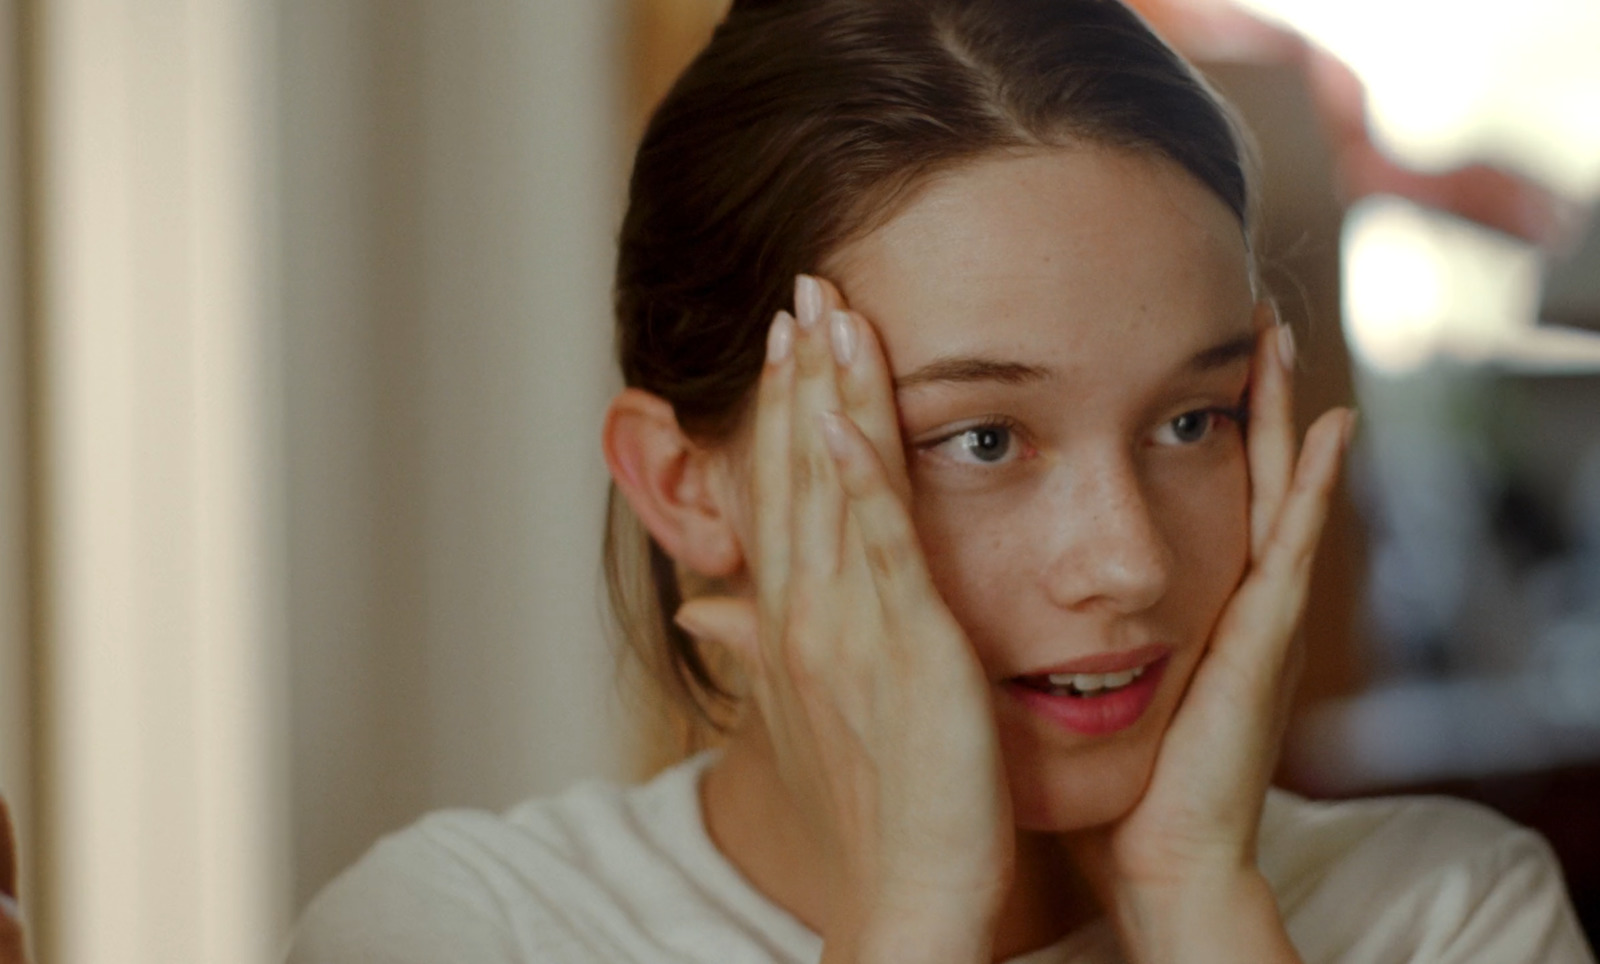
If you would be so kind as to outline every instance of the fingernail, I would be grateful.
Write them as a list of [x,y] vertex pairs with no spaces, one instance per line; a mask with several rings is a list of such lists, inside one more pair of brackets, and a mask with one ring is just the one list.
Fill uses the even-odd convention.
[[1287,370],[1293,370],[1296,356],[1296,346],[1292,328],[1287,324],[1280,322],[1277,329],[1277,346],[1279,359],[1283,367]]
[[825,445],[833,457],[840,460],[844,459],[849,451],[849,441],[842,417],[834,412],[823,412],[818,415]]
[[849,366],[854,356],[856,345],[856,336],[852,320],[848,312],[837,310],[831,312],[830,330],[832,349],[839,366]]
[[19,904],[15,899],[7,895],[0,894],[0,913],[14,923],[21,924],[22,918]]
[[785,311],[780,311],[775,318],[769,330],[769,336],[767,344],[767,360],[769,364],[777,364],[789,356],[793,341],[793,318]]
[[1350,408],[1346,419],[1342,436],[1342,441],[1343,447],[1347,450],[1351,443],[1356,430],[1360,415],[1359,410],[1354,408]]
[[799,275],[796,282],[795,299],[798,322],[801,327],[809,329],[821,319],[823,308],[823,300],[821,286],[815,278],[807,275]]

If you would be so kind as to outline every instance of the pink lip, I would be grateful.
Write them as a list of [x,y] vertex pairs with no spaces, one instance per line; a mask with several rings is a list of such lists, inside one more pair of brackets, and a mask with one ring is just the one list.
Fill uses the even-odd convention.
[[[1150,664],[1141,676],[1126,687],[1105,695],[1083,696],[1056,695],[1030,687],[1014,680],[1004,683],[1004,689],[1026,707],[1065,729],[1084,735],[1107,735],[1130,727],[1136,723],[1153,701],[1168,660],[1164,656]],[[1092,663],[1088,660],[1079,660],[1046,672],[1067,673],[1083,672],[1094,673],[1118,672],[1148,663],[1122,661],[1111,668],[1079,669],[1085,665],[1110,665],[1104,661]]]
[[1081,673],[1098,674],[1121,672],[1152,664],[1167,657],[1172,647],[1157,643],[1130,650],[1098,653],[1051,666],[1034,669],[1018,675],[1023,676],[1041,676],[1051,674]]

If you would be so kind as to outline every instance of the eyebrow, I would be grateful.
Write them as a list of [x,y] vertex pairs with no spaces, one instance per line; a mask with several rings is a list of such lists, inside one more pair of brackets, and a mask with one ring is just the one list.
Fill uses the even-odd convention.
[[[1018,362],[974,356],[953,356],[934,360],[895,380],[894,389],[899,391],[931,384],[951,384],[994,382],[1010,385],[1021,385],[1050,379],[1058,373],[1052,368]],[[1253,355],[1257,337],[1254,332],[1246,332],[1196,352],[1179,368],[1185,372],[1203,373],[1222,368]]]
[[1023,363],[968,356],[939,358],[895,380],[894,388],[898,391],[933,383],[999,382],[1003,384],[1018,385],[1047,379],[1055,375],[1052,369]]
[[1192,356],[1182,368],[1192,372],[1207,372],[1230,365],[1241,359],[1248,359],[1254,354],[1258,337],[1257,332],[1249,331],[1235,336],[1227,340],[1202,350]]

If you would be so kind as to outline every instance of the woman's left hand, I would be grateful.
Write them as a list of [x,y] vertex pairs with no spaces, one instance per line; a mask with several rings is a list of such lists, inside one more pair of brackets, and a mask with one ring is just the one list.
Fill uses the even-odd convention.
[[1313,561],[1343,453],[1354,425],[1354,413],[1340,408],[1323,414],[1310,428],[1297,458],[1291,399],[1293,347],[1287,328],[1274,324],[1264,303],[1257,311],[1261,325],[1252,378],[1248,455],[1251,484],[1251,557],[1249,571],[1220,616],[1208,648],[1165,735],[1145,794],[1123,820],[1073,839],[1074,855],[1117,927],[1127,951],[1135,961],[1297,961],[1272,894],[1256,865],[1256,833],[1284,730],[1301,656],[1297,641]]

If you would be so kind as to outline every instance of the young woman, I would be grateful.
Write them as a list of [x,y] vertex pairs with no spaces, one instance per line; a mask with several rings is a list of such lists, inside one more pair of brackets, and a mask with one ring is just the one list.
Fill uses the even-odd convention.
[[1256,283],[1250,244],[1251,196],[1240,139],[1209,89],[1130,12],[1109,0],[771,0],[739,3],[657,113],[638,152],[616,274],[620,356],[628,386],[609,409],[603,447],[617,487],[609,541],[614,595],[624,624],[682,695],[727,726],[727,743],[633,789],[591,785],[499,815],[441,813],[384,842],[319,896],[300,925],[291,961],[633,962],[1590,961],[1546,846],[1480,809],[1434,800],[1315,805],[1267,789],[1296,665],[1294,638],[1315,546],[1354,417],[1342,409],[1321,416],[1297,449],[1290,414],[1294,343]]

